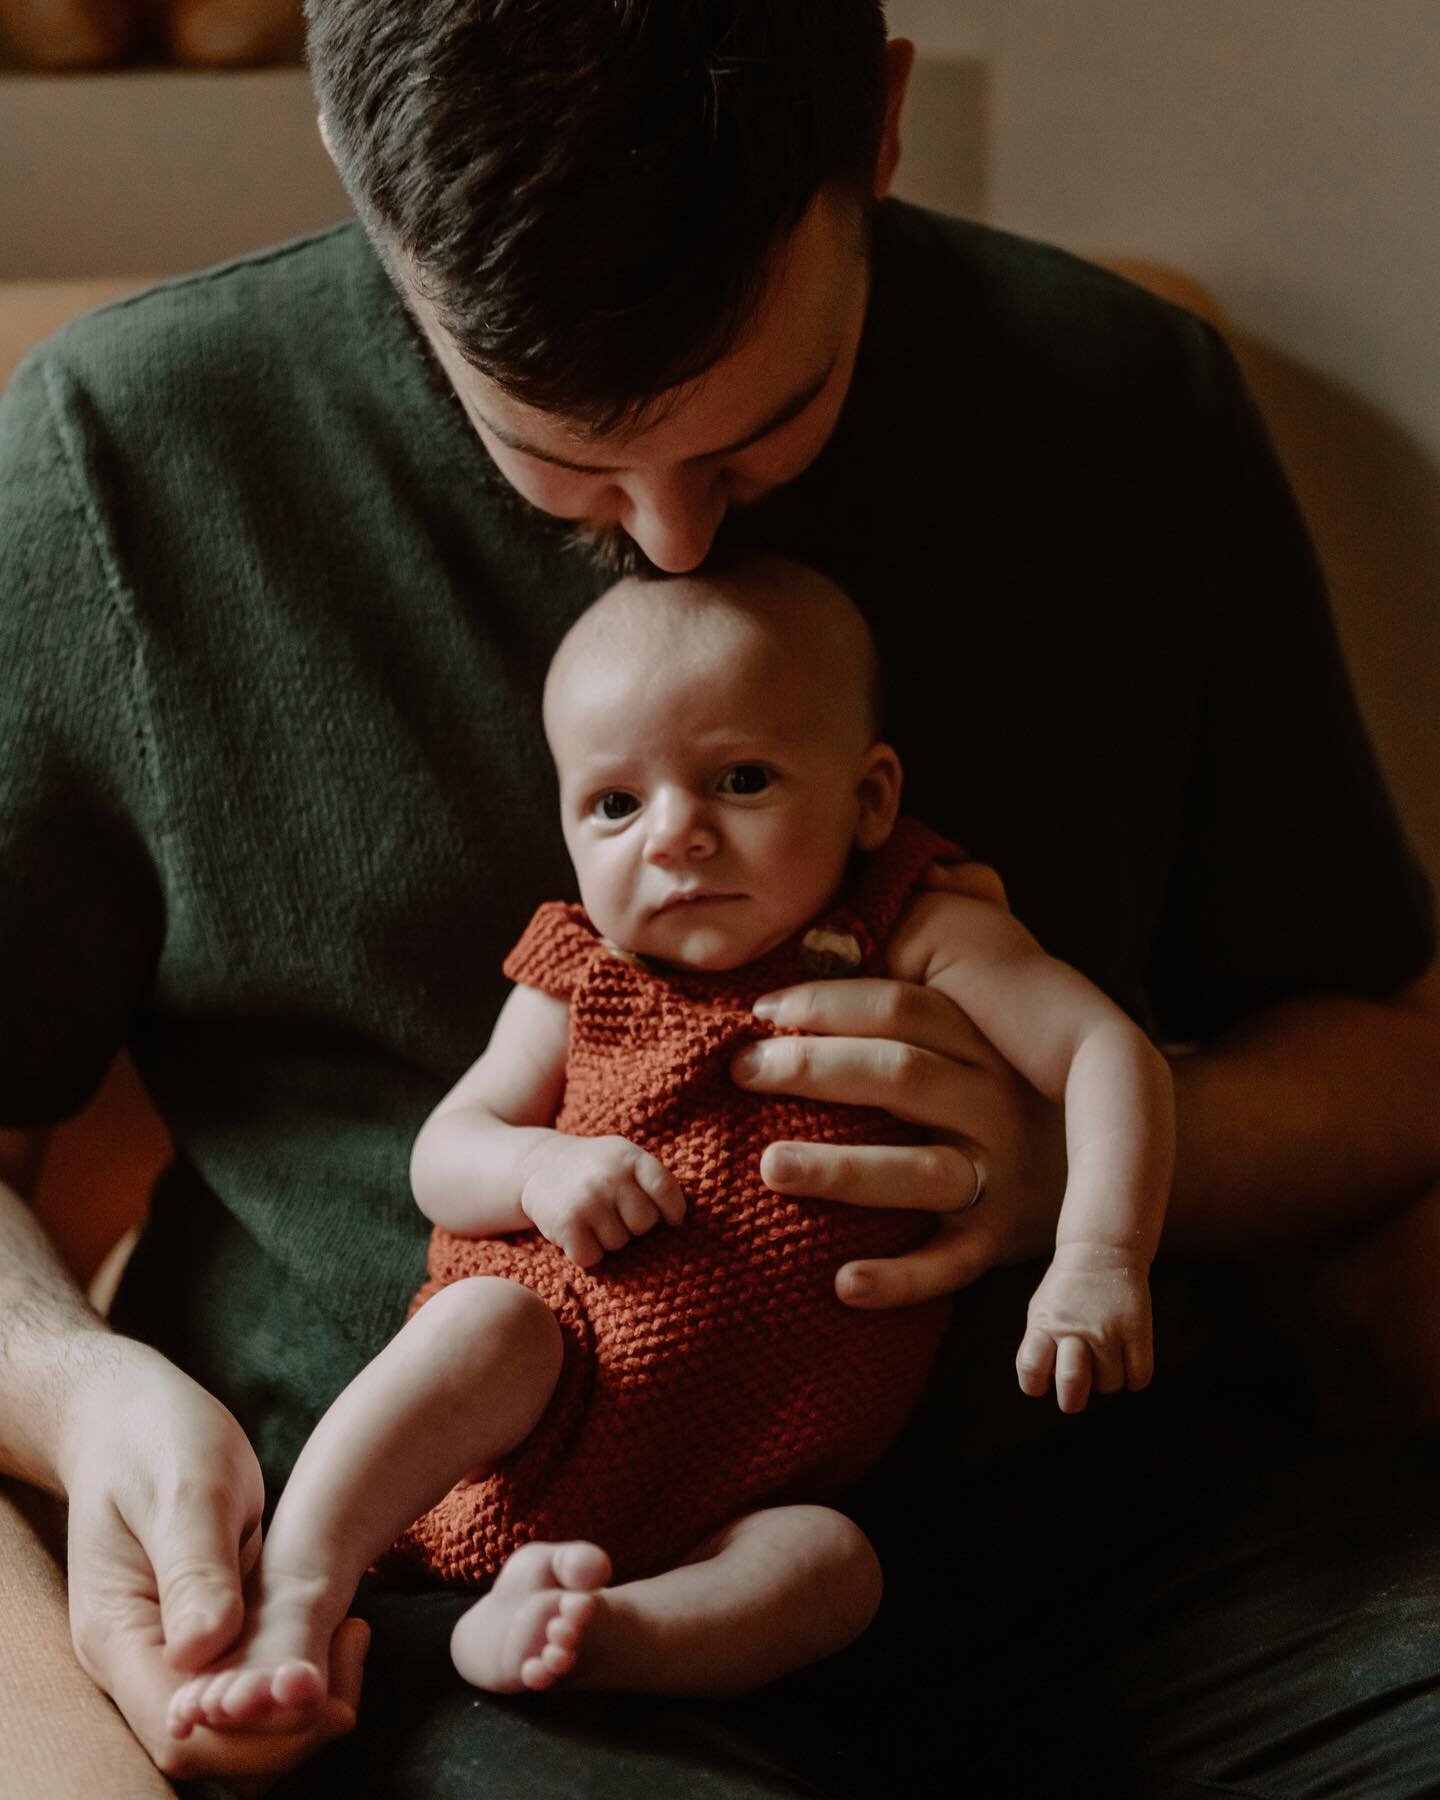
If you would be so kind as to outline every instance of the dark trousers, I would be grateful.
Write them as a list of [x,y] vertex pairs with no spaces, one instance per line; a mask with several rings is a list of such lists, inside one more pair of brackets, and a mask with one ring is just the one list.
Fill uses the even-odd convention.
[[567,1800],[580,1796],[753,1800],[759,1796],[955,1796],[970,1800],[1413,1800],[1440,1795],[1440,1445],[1325,1439],[1284,1395],[1268,1356],[1197,1367],[1068,1421],[998,1385],[978,1393],[962,1343],[905,1445],[849,1502],[880,1550],[888,1584],[880,1618],[853,1649],[740,1702],[710,1703],[567,1694],[497,1699],[466,1688],[448,1665],[447,1638],[465,1595],[369,1590],[362,1603],[375,1628],[361,1729],[272,1791],[277,1800],[341,1794],[410,1800]]

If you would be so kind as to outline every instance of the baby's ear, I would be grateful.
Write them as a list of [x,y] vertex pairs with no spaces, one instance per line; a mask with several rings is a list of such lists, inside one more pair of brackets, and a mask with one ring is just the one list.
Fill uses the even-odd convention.
[[855,838],[856,847],[865,851],[877,849],[889,838],[898,816],[903,771],[897,754],[889,744],[877,743],[866,752],[857,784],[859,815]]

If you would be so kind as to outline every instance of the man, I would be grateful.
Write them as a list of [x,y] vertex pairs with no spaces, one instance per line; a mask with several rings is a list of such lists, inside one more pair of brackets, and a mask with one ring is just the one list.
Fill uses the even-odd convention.
[[[1168,1249],[1250,1256],[1377,1218],[1436,1181],[1440,1021],[1428,900],[1363,741],[1302,530],[1224,355],[1198,324],[1052,252],[886,204],[910,47],[886,42],[877,0],[566,0],[413,8],[314,0],[311,53],[329,144],[365,223],[183,282],[71,331],[18,376],[0,419],[2,660],[21,674],[4,716],[0,973],[7,998],[0,1104],[18,1170],[38,1130],[81,1103],[118,1044],[128,1040],[178,1143],[107,1334],[82,1308],[16,1198],[3,1218],[4,1468],[69,1495],[76,1648],[167,1771],[197,1767],[162,1730],[168,1692],[234,1640],[260,1516],[320,1408],[399,1323],[424,1240],[405,1182],[410,1137],[485,1035],[502,992],[498,963],[538,898],[567,891],[536,705],[549,650],[619,561],[686,571],[733,532],[820,564],[852,591],[877,628],[914,810],[1000,868],[1025,924],[1173,1042],[1181,1139]],[[284,1791],[526,1794],[860,1792],[1338,1792],[1420,1795],[1436,1784],[1434,1490],[1413,1458],[1387,1452],[1342,1481],[1282,1377],[1257,1396],[1252,1371],[1275,1347],[1238,1313],[1190,1364],[1177,1352],[1152,1407],[1121,1402],[1059,1438],[994,1396],[1014,1329],[1003,1271],[960,1307],[953,1353],[906,1445],[855,1502],[892,1568],[892,1606],[855,1655],[731,1709],[549,1700],[543,1709],[482,1704],[444,1678],[444,1635],[464,1597],[376,1592],[361,1602],[377,1631],[362,1726],[286,1782]],[[936,1237],[851,1290],[851,1304],[887,1305],[960,1286],[1047,1246],[1060,1182],[1056,1124],[956,1013],[903,988],[831,983],[803,991],[749,1084],[887,1106],[938,1134],[905,1162],[807,1147],[784,1180],[797,1194],[934,1208]],[[356,1622],[336,1642],[333,1707],[297,1765],[350,1724],[366,1630]],[[953,1524],[944,1565],[906,1566],[914,1509]],[[1161,1278],[1160,1347],[1186,1296]],[[1213,1318],[1219,1277],[1190,1289],[1190,1310]],[[1385,1592],[1407,1593],[1406,1632],[1392,1632]]]

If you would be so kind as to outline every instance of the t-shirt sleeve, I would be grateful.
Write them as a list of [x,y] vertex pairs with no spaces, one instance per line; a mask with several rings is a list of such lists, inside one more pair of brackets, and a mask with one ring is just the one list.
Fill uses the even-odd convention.
[[160,887],[146,842],[152,841],[154,776],[144,722],[136,702],[139,651],[91,479],[98,447],[81,398],[69,391],[60,361],[41,351],[24,363],[0,403],[0,723],[0,1125],[17,1130],[44,1126],[77,1111],[100,1081],[153,979],[162,927]]
[[521,938],[504,962],[504,974],[513,982],[534,988],[568,1002],[597,950],[598,939],[582,908],[571,903],[551,902],[540,907]]
[[1260,419],[1227,352],[1215,342],[1214,528],[1208,537],[1217,596],[1190,766],[1165,903],[1147,982],[1157,1025],[1172,1040],[1202,1039],[1256,1008],[1293,994],[1338,991],[1382,998],[1422,973],[1435,951],[1434,907],[1426,878],[1406,839],[1368,737],[1346,672],[1325,587],[1305,526]]

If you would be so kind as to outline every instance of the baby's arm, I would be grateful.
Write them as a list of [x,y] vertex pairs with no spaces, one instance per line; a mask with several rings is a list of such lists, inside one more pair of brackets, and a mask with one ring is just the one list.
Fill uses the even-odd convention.
[[551,1128],[563,1093],[568,1034],[568,1006],[530,986],[517,986],[503,1007],[485,1052],[429,1116],[413,1147],[410,1170],[414,1195],[426,1217],[458,1235],[482,1237],[535,1227],[579,1265],[588,1267],[661,1221],[679,1224],[685,1203],[677,1183],[654,1157],[621,1137],[577,1138]]
[[1016,1364],[1024,1391],[1042,1395],[1053,1378],[1062,1410],[1080,1411],[1093,1385],[1104,1391],[1145,1386],[1153,1369],[1147,1272],[1157,1248],[1170,1186],[1173,1157],[1173,1093],[1168,1065],[1131,1020],[1079,972],[1050,957],[1000,903],[967,895],[927,892],[910,907],[891,944],[890,969],[896,977],[938,987],[949,996],[1032,1086],[1065,1108],[1068,1172],[1053,1261],[1031,1303],[1028,1327]]

